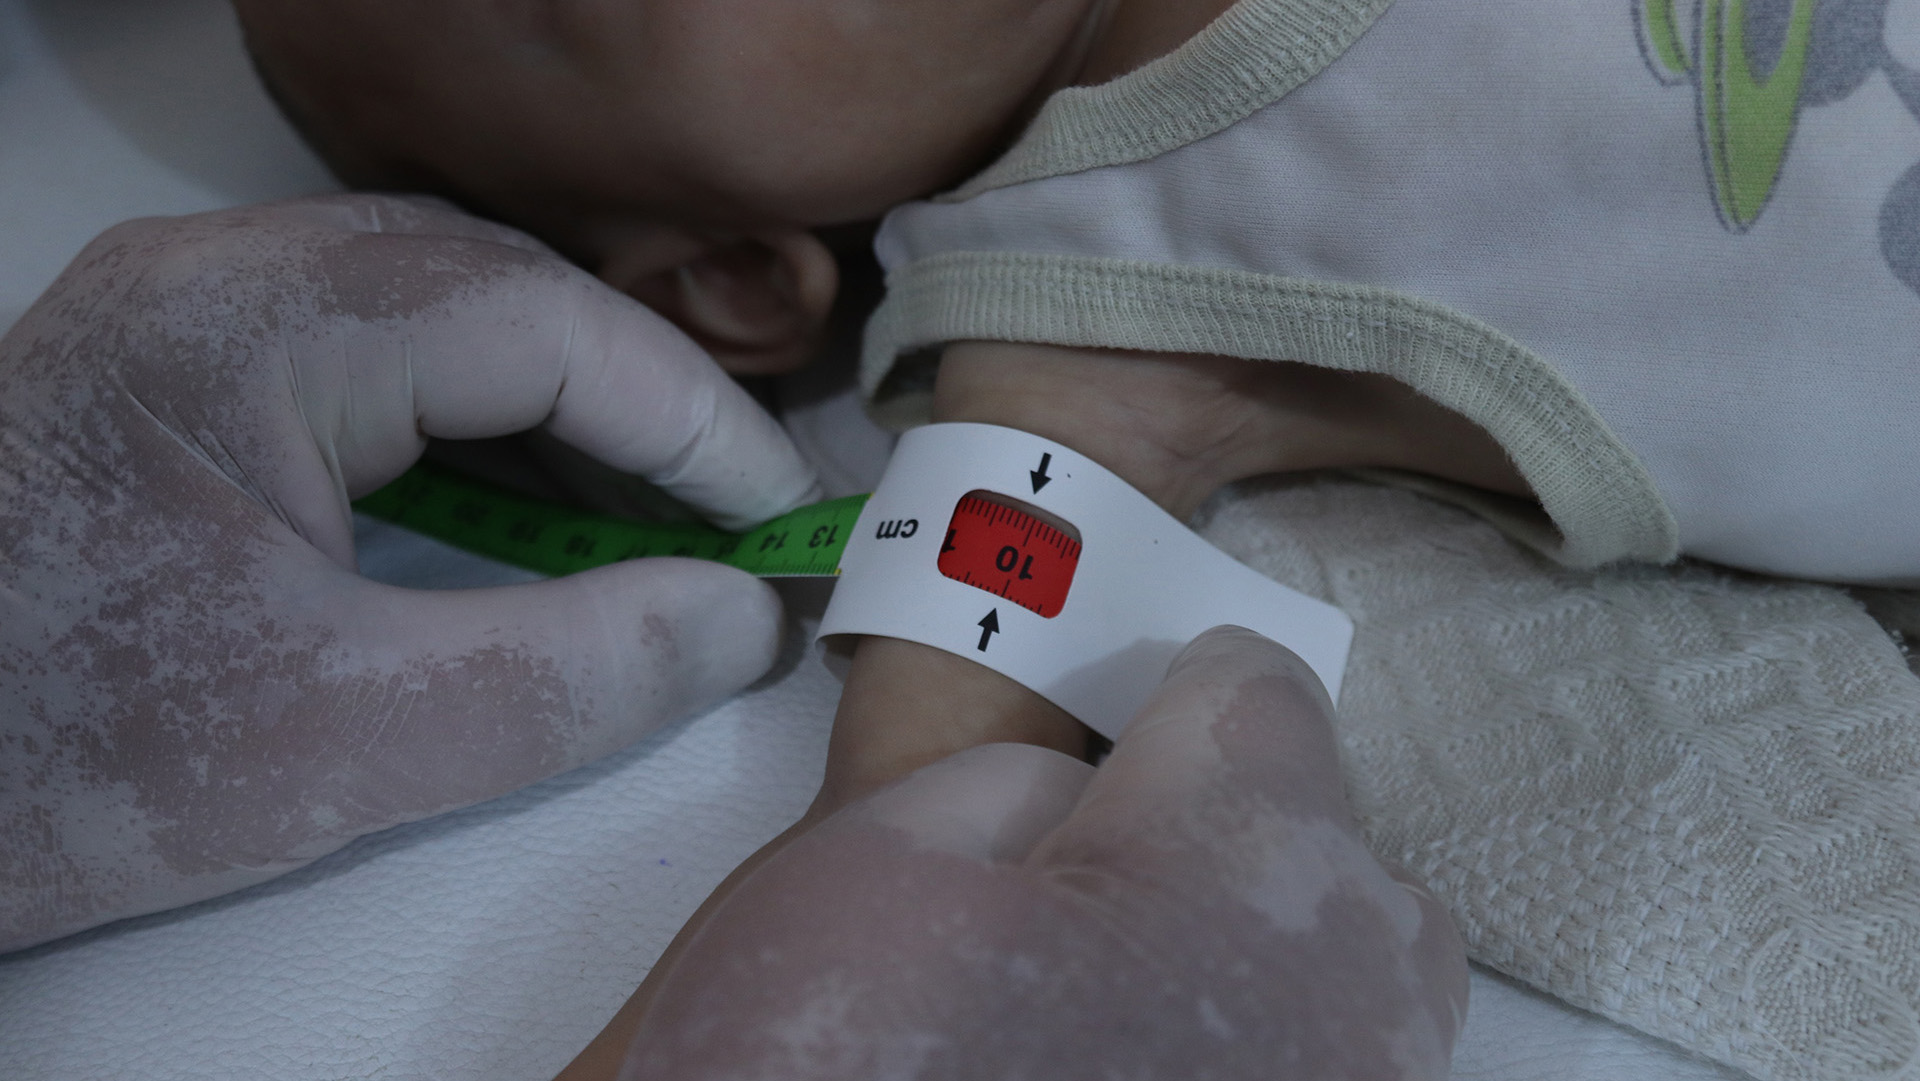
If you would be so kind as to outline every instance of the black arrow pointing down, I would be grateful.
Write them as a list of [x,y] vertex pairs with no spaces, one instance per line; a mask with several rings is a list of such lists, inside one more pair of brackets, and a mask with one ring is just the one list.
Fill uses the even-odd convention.
[[1053,479],[1047,473],[1051,457],[1050,453],[1043,453],[1038,469],[1030,471],[1033,493],[1037,494],[1041,489]]

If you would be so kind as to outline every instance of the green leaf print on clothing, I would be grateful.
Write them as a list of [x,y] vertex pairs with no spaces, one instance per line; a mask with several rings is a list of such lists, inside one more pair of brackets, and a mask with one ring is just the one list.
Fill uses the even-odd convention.
[[1719,218],[1730,231],[1745,232],[1757,221],[1779,178],[1796,126],[1813,42],[1817,0],[1634,0],[1634,13],[1640,48],[1649,71],[1664,85],[1692,85],[1695,90],[1703,159]]
[[[1647,69],[1662,85],[1694,87],[1703,161],[1719,220],[1732,232],[1745,233],[1753,227],[1778,184],[1801,112],[1845,100],[1878,73],[1910,114],[1920,118],[1920,69],[1905,67],[1886,43],[1888,0],[1629,0],[1640,50]],[[1914,165],[1894,185],[1883,204],[1877,225],[1883,259],[1898,280],[1920,295],[1920,165]]]
[[1769,74],[1757,76],[1749,49],[1746,0],[1709,0],[1701,5],[1699,89],[1703,138],[1716,200],[1728,227],[1744,233],[1757,219],[1781,172],[1795,124],[1811,38],[1815,0],[1794,0],[1780,53]]
[[1674,0],[1644,0],[1637,9],[1642,48],[1650,68],[1662,83],[1672,85],[1687,82],[1692,71],[1692,50],[1680,33],[1674,10]]

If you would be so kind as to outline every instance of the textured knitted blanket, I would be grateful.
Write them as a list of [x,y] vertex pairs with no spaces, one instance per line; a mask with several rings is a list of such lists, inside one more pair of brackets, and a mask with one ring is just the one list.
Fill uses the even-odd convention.
[[1409,493],[1346,480],[1250,487],[1210,507],[1200,531],[1250,566],[1345,608],[1359,624],[1340,709],[1349,790],[1375,849],[1425,877],[1448,903],[1475,959],[1578,1005],[1770,1080],[1920,1077],[1920,682],[1887,626],[1915,615],[1913,595],[1877,594],[1866,605],[1840,588],[1751,578],[1700,565],[1568,571],[1509,541],[1479,518]]

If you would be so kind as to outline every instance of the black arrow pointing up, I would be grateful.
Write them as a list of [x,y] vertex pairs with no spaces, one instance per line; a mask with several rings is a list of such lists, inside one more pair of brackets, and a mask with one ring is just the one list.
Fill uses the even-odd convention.
[[984,652],[987,650],[990,637],[1001,630],[997,619],[997,607],[988,613],[978,624],[983,630],[977,646],[978,651]]
[[1038,469],[1030,471],[1033,492],[1037,494],[1041,489],[1053,479],[1047,475],[1047,471],[1051,457],[1049,453],[1043,453]]

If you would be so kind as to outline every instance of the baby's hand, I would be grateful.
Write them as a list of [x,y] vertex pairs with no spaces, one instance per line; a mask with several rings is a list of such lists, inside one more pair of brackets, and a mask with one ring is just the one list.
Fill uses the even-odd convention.
[[521,235],[426,201],[339,196],[117,227],[93,243],[0,343],[0,870],[0,952],[111,919],[197,900],[280,874],[373,830],[493,796],[592,759],[757,677],[772,660],[779,606],[768,588],[735,570],[684,561],[640,561],[559,580],[497,590],[424,594],[373,584],[356,576],[348,500],[391,480],[421,454],[426,436],[485,437],[540,426],[611,465],[648,476],[729,525],[759,521],[808,496],[813,477],[774,423],[673,327]]
[[629,1050],[623,1078],[791,1077],[796,1078],[1207,1077],[1443,1078],[1466,1007],[1466,972],[1462,947],[1438,902],[1371,859],[1345,806],[1325,691],[1297,656],[1247,631],[1222,627],[1192,644],[1098,770],[1048,750],[999,743],[956,755],[850,806],[774,856],[725,900],[666,977]]

